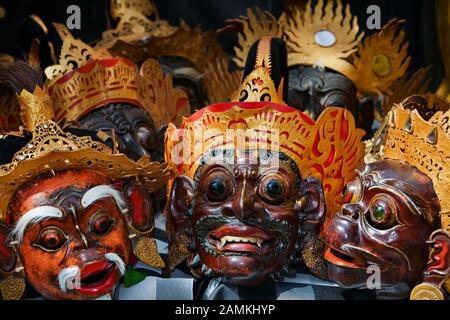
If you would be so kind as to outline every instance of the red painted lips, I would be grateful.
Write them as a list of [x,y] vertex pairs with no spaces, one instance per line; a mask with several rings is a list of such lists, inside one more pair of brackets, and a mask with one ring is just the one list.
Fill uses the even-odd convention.
[[80,294],[86,296],[96,297],[104,295],[110,292],[116,284],[118,280],[118,272],[115,267],[115,264],[105,261],[97,261],[84,265],[81,270],[81,285],[73,290],[77,291]]

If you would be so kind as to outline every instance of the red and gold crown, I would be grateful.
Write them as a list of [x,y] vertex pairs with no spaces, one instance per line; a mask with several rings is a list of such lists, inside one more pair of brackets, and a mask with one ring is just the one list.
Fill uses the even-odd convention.
[[352,15],[349,4],[344,7],[341,0],[329,1],[319,0],[314,8],[312,0],[308,0],[304,9],[296,6],[289,6],[289,12],[284,12],[278,20],[269,13],[259,10],[254,13],[249,10],[248,17],[242,17],[238,20],[243,26],[242,31],[238,37],[238,45],[235,49],[237,65],[243,68],[248,50],[251,44],[262,36],[282,37],[288,43],[288,63],[290,67],[298,65],[316,66],[331,69],[342,74],[351,80],[356,86],[360,95],[380,95],[392,93],[391,85],[405,74],[410,62],[407,52],[408,45],[405,41],[404,32],[400,30],[403,20],[391,20],[379,31],[363,39],[364,34],[360,31],[356,15]]
[[426,175],[432,180],[435,191],[440,201],[441,213],[440,211],[442,228],[450,232],[450,191],[449,187],[450,181],[450,104],[447,103],[447,111],[437,111],[429,120],[425,120],[419,113],[417,109],[406,109],[402,104],[394,105],[387,117],[387,129],[382,156],[385,158],[394,159],[406,162],[413,166]]
[[158,127],[169,122],[180,122],[181,117],[190,113],[190,109],[187,94],[183,91],[173,87],[171,75],[165,76],[159,64],[155,59],[149,59],[144,62],[140,69],[132,62],[126,59],[113,57],[105,50],[96,50],[72,36],[63,25],[54,24],[63,39],[63,43],[59,65],[48,67],[45,71],[46,75],[49,80],[48,89],[55,106],[55,121],[76,121],[91,111],[111,103],[128,103],[144,109],[150,114]]
[[356,129],[354,119],[350,112],[345,109],[331,107],[326,109],[316,122],[298,110],[284,105],[266,102],[237,102],[211,105],[198,111],[190,117],[184,120],[182,125],[178,130],[173,124],[169,125],[166,135],[166,161],[179,174],[194,177],[203,157],[214,149],[231,149],[236,151],[236,141],[234,135],[229,135],[228,130],[253,130],[258,134],[252,139],[246,139],[243,145],[238,145],[244,149],[269,150],[277,150],[286,154],[298,165],[302,177],[313,176],[322,181],[325,191],[328,211],[332,213],[341,200],[341,191],[346,182],[354,178],[356,166],[362,161],[364,154],[364,145],[361,140],[364,133],[361,129]]
[[16,152],[11,162],[0,166],[0,221],[5,221],[8,205],[11,198],[21,185],[42,173],[70,169],[91,169],[103,172],[116,179],[139,176],[150,192],[158,191],[166,182],[172,174],[171,170],[164,164],[153,162],[146,156],[136,162],[131,160],[122,154],[114,153],[108,146],[93,140],[88,136],[77,136],[63,130],[53,119],[54,112],[51,99],[45,90],[37,86],[33,93],[23,90],[18,98],[21,106],[22,121],[27,130],[32,133],[32,138],[22,149]]

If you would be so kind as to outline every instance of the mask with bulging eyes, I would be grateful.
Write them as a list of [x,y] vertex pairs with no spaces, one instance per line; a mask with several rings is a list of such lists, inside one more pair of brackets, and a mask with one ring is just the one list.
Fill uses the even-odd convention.
[[91,112],[79,120],[81,127],[98,132],[102,131],[108,134],[119,151],[125,154],[130,158],[136,161],[145,156],[150,156],[153,160],[163,162],[163,134],[157,131],[151,118],[145,110],[129,104],[120,103],[118,104],[112,104]]
[[325,222],[323,234],[327,247],[324,257],[327,262],[328,277],[342,286],[352,288],[368,288],[368,278],[374,273],[367,270],[376,267],[380,272],[380,292],[387,292],[396,297],[406,297],[413,286],[420,277],[428,259],[428,250],[426,242],[430,235],[439,225],[439,201],[430,178],[409,164],[394,160],[380,160],[366,166],[362,172],[343,189],[342,196],[345,203],[340,211],[331,219]]
[[[187,222],[192,232],[192,246],[193,254],[189,259],[188,263],[194,275],[221,277],[225,282],[246,285],[258,285],[272,276],[279,280],[286,276],[292,276],[296,273],[291,267],[300,255],[300,240],[297,244],[300,222],[300,215],[306,213],[297,204],[307,185],[309,194],[305,199],[311,209],[308,213],[321,210],[320,206],[313,206],[319,201],[312,196],[312,190],[317,194],[322,192],[320,183],[311,178],[302,180],[296,163],[284,153],[274,153],[265,157],[279,157],[279,163],[253,163],[256,154],[251,150],[247,150],[233,161],[209,161],[198,168],[193,180],[186,176],[177,177],[172,186],[168,210],[172,224],[176,228]],[[226,154],[226,150],[213,150],[206,158]],[[186,195],[192,195],[189,208],[185,207]]]

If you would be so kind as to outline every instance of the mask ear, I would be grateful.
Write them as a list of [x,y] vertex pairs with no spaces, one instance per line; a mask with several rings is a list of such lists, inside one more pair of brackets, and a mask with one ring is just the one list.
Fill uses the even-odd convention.
[[193,180],[188,177],[184,176],[180,176],[174,179],[169,195],[169,199],[166,211],[168,220],[169,220],[176,224],[185,221],[190,218],[191,214],[190,210],[191,210],[192,201],[194,190],[194,184]]
[[154,225],[154,211],[153,207],[152,202],[146,189],[144,185],[140,180],[136,178],[137,179],[131,179],[128,183],[124,185],[124,194],[127,196],[130,209],[127,213],[126,216],[129,226],[134,230],[140,233],[148,233],[153,229]]
[[179,176],[173,180],[171,191],[170,189],[165,212],[167,219],[166,229],[169,236],[169,247],[168,258],[166,264],[166,268],[164,271],[164,276],[170,276],[171,273],[176,266],[184,261],[191,255],[193,238],[192,240],[192,228],[190,219],[192,212],[192,205],[194,190],[194,184],[193,180],[185,176]]
[[[320,228],[322,224],[325,217],[325,205],[324,194],[322,184],[317,178],[309,177],[302,181],[299,194],[296,202],[295,209],[306,226],[313,228],[315,230]],[[314,230],[305,230],[303,231],[309,232]]]
[[151,234],[154,228],[154,211],[151,198],[144,185],[138,178],[128,181],[123,187],[123,191],[127,198],[130,208],[124,215],[127,221],[129,229],[129,235],[131,242],[134,255],[141,261],[148,265],[158,268],[164,268],[165,264],[160,255],[159,254],[155,239],[151,238]]
[[325,261],[323,259],[325,247],[324,243],[320,240],[320,232],[325,216],[325,203],[323,189],[321,182],[317,179],[312,177],[308,177],[302,181],[299,194],[294,208],[300,218],[299,235],[298,239],[299,245],[299,250],[304,263],[313,274],[325,280],[327,274]]
[[16,252],[7,242],[9,234],[11,230],[6,224],[0,224],[0,291],[1,299],[6,300],[18,300],[23,296],[25,289],[25,284],[23,268],[21,266]]
[[423,282],[416,286],[412,291],[410,297],[411,300],[447,300],[448,293],[444,287],[450,290],[450,233],[445,230],[441,229],[436,231],[430,236],[430,240],[426,242],[428,243],[430,252],[429,256],[430,258],[423,274]]

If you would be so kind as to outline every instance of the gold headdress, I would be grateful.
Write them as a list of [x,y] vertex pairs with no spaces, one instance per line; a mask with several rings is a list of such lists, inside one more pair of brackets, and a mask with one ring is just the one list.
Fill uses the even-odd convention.
[[154,14],[157,15],[157,11],[153,1],[145,0],[111,0],[110,3],[110,7],[111,15],[113,19],[118,19],[124,16],[127,12],[131,11],[135,11],[140,13],[146,16],[150,16]]
[[113,29],[102,32],[102,38],[97,45],[98,48],[108,48],[112,45],[119,39],[126,42],[136,42],[149,39],[153,37],[161,37],[173,34],[178,29],[172,26],[165,20],[149,18],[152,16],[158,17],[157,9],[153,1],[145,0],[110,0],[110,7],[111,15],[114,20],[118,20],[117,26]]
[[450,191],[449,187],[450,179],[450,110],[445,112],[440,111],[435,113],[429,120],[425,120],[416,109],[406,109],[401,105],[395,105],[390,112],[388,116],[388,120],[386,138],[383,151],[383,157],[407,162],[429,177],[432,180],[435,191],[440,201],[441,211],[440,213],[441,217],[442,228],[450,232]]
[[[136,63],[140,63],[149,57],[170,56],[185,58],[191,62],[203,77],[202,82],[207,90],[209,103],[223,102],[230,98],[240,83],[240,77],[239,72],[229,72],[228,67],[228,57],[221,47],[216,38],[214,32],[202,32],[199,28],[191,29],[182,21],[180,26],[175,27],[171,26],[164,20],[148,18],[147,10],[141,10],[146,6],[137,6],[134,2],[125,6],[120,6],[120,15],[115,14],[112,10],[113,17],[121,18],[118,24],[114,29],[105,31],[102,35],[102,39],[95,45],[96,49],[106,49],[112,54],[127,58]],[[136,1],[142,4],[149,1],[148,0]],[[124,2],[123,1],[111,1],[113,8],[115,2]],[[155,6],[151,4],[155,12]]]
[[[170,123],[166,135],[166,160],[178,173],[193,177],[201,162],[201,158],[214,149],[236,149],[234,136],[227,134],[227,130],[234,129],[253,130],[260,133],[258,138],[246,140],[243,149],[270,150],[278,150],[286,154],[298,165],[302,177],[314,176],[323,182],[329,213],[333,211],[339,204],[341,200],[340,194],[345,183],[354,177],[356,167],[362,160],[364,153],[364,146],[361,139],[364,134],[362,130],[355,128],[354,120],[350,112],[341,108],[327,108],[316,122],[298,110],[284,105],[265,102],[253,102],[241,103],[237,102],[212,105],[198,111],[184,121],[179,130]],[[182,163],[178,165],[178,156],[182,157]],[[181,148],[182,154],[176,154]],[[179,136],[183,137],[180,144]],[[273,140],[274,134],[278,138]]]
[[[235,52],[237,56],[236,61],[245,60],[243,47],[256,40],[254,37],[264,34],[273,35],[281,30],[289,48],[288,61],[288,66],[304,65],[324,67],[337,71],[351,80],[356,86],[360,95],[378,95],[391,93],[390,87],[394,81],[402,77],[409,65],[410,60],[407,54],[408,45],[404,39],[404,33],[399,29],[403,21],[393,19],[378,32],[363,39],[364,34],[360,32],[357,17],[351,14],[349,5],[343,6],[341,0],[331,1],[319,0],[313,11],[312,0],[308,0],[304,11],[295,6],[289,6],[289,12],[285,12],[278,20],[278,28],[273,27],[273,20],[270,24],[258,22],[267,20],[266,13],[256,12],[257,18],[242,19],[244,36],[239,35],[239,45]],[[258,33],[252,32],[256,26]],[[267,30],[259,30],[265,26]]]
[[158,127],[171,121],[179,122],[182,116],[188,115],[190,111],[187,94],[183,91],[173,87],[171,75],[165,76],[158,62],[153,59],[149,59],[143,63],[140,71],[130,60],[119,58],[114,58],[105,50],[96,50],[79,40],[73,38],[64,26],[56,24],[55,25],[63,39],[63,43],[59,65],[48,67],[45,72],[50,81],[48,85],[48,90],[55,106],[55,120],[58,122],[64,119],[68,121],[75,121],[93,110],[115,102],[129,103],[146,110],[152,117]]
[[65,132],[52,120],[53,112],[51,99],[45,91],[37,86],[32,94],[24,89],[19,97],[22,110],[22,120],[27,129],[32,132],[32,138],[25,147],[16,153],[11,162],[0,166],[0,221],[5,221],[9,202],[14,194],[22,184],[45,172],[55,172],[67,169],[92,169],[101,171],[113,178],[120,179],[128,177],[139,176],[150,192],[159,190],[171,176],[171,170],[164,164],[157,162],[151,162],[149,158],[143,157],[137,162],[132,161],[122,154],[113,154],[109,148],[101,143],[97,142],[86,136],[81,137]]
[[272,37],[268,36],[264,36],[258,43],[258,46],[256,52],[256,57],[255,64],[251,73],[248,74],[243,80],[239,90],[236,92],[236,96],[232,99],[235,101],[248,102],[257,102],[261,101],[270,102],[281,104],[285,104],[283,101],[283,96],[284,78],[281,79],[277,88],[271,76],[272,63],[271,58],[271,41]]
[[235,21],[242,23],[242,32],[238,34],[238,45],[234,48],[236,55],[233,60],[239,68],[244,68],[248,54],[250,48],[254,42],[263,37],[270,36],[274,38],[281,38],[283,33],[282,29],[277,20],[270,12],[264,11],[256,7],[254,12],[250,9],[247,10],[247,17],[242,16]]

